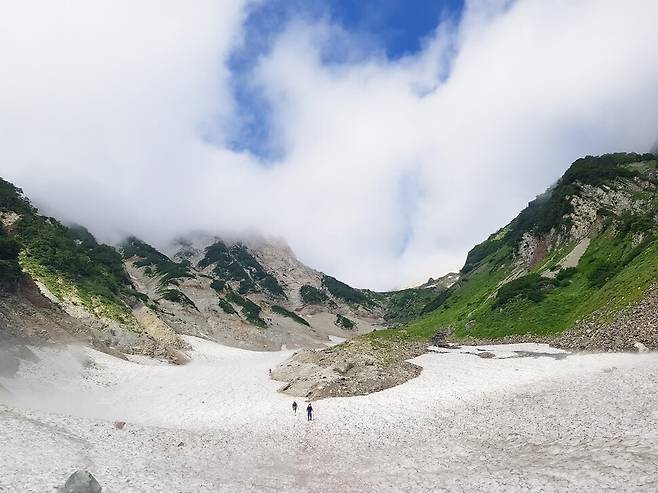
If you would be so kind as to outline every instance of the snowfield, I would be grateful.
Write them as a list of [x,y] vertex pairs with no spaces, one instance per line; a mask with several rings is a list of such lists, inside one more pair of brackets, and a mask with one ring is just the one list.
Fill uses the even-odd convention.
[[[425,369],[419,377],[398,387],[367,396],[314,401],[316,420],[307,423],[302,398],[297,416],[291,410],[292,399],[275,391],[283,384],[270,380],[268,370],[289,356],[289,352],[263,353],[234,349],[192,337],[186,339],[194,348],[193,361],[180,368],[141,358],[128,362],[85,348],[33,349],[40,361],[23,361],[14,377],[0,377],[0,423],[0,491],[52,491],[77,469],[88,469],[107,492],[288,491],[302,492],[401,491],[656,491],[658,487],[658,353],[630,354],[566,354],[543,345],[478,346],[452,350],[440,349],[412,360]],[[116,429],[114,421],[126,421],[124,429]],[[487,351],[496,357],[477,357]]]

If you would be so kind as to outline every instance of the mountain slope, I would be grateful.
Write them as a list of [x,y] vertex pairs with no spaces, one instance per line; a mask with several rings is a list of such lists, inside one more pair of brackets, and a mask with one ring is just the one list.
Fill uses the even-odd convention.
[[171,247],[170,258],[135,238],[128,239],[121,247],[126,269],[136,287],[148,297],[148,304],[177,332],[202,336],[227,344],[250,348],[277,349],[281,347],[323,347],[331,336],[344,338],[371,331],[373,327],[383,324],[383,310],[367,293],[352,288],[301,263],[285,243],[257,238],[230,242],[204,233],[178,239]]
[[[440,330],[452,331],[456,337],[492,338],[527,333],[539,335],[553,334],[575,327],[582,321],[594,318],[602,324],[609,323],[623,310],[645,298],[658,278],[658,243],[656,237],[658,208],[656,159],[655,155],[616,154],[597,157],[586,157],[575,162],[553,188],[535,200],[508,225],[469,252],[459,280],[439,301],[435,312],[404,329],[407,336],[428,337]],[[626,347],[632,347],[632,341],[625,341]]]
[[190,334],[249,349],[279,349],[283,347],[324,347],[333,337],[346,338],[367,332],[384,323],[385,306],[375,293],[356,289],[302,264],[284,243],[256,238],[240,241],[228,241],[205,234],[197,234],[175,241],[168,256],[135,237],[128,238],[118,249],[98,243],[85,228],[67,226],[40,214],[18,188],[2,179],[0,186],[0,320],[3,334],[30,340],[77,341],[91,344],[111,353],[143,353],[181,362],[186,359],[178,350],[186,348],[178,334]]
[[658,239],[658,175],[656,155],[621,154],[578,159],[552,188],[532,202],[509,224],[470,251],[457,281],[447,289],[435,294],[418,320],[402,327],[374,332],[314,355],[303,353],[282,364],[274,373],[293,394],[316,398],[369,393],[401,383],[417,374],[405,360],[424,351],[430,343],[442,345],[447,341],[478,341],[504,338],[508,341],[540,341],[577,349],[608,350],[641,350],[658,347]]
[[2,257],[0,285],[0,320],[4,332],[18,338],[88,342],[102,350],[114,353],[140,353],[162,357],[179,362],[186,359],[177,351],[185,346],[170,328],[141,323],[139,319],[148,309],[141,304],[143,295],[136,291],[123,268],[121,257],[113,248],[100,244],[83,228],[71,228],[64,226],[54,219],[40,215],[18,188],[0,178],[0,253]]

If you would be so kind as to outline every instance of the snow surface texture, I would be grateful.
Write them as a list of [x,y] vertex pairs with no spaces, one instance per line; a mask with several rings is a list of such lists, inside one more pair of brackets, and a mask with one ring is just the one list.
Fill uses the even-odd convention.
[[[658,486],[658,411],[655,401],[658,386],[658,353],[632,354],[565,354],[541,345],[483,346],[423,355],[413,361],[425,368],[420,377],[395,388],[371,395],[314,402],[315,420],[307,423],[302,400],[296,416],[291,411],[292,399],[275,391],[280,384],[269,379],[268,371],[290,353],[258,353],[223,346],[191,337],[186,339],[195,349],[193,362],[179,368],[140,358],[128,363],[88,349],[59,351],[33,348],[41,362],[22,362],[14,378],[0,378],[8,392],[0,396],[0,491],[51,491],[77,469],[88,469],[107,492],[183,491],[327,491],[597,491],[606,490],[655,491]],[[476,357],[482,350],[493,353],[495,358]],[[116,428],[114,421],[126,421],[124,429]]]

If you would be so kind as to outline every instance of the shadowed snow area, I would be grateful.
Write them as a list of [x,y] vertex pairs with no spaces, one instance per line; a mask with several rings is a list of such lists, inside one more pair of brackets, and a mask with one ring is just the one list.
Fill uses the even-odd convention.
[[[302,400],[297,416],[291,412],[292,399],[275,391],[282,384],[270,380],[267,372],[291,353],[260,353],[225,347],[188,336],[187,341],[195,348],[192,362],[179,368],[144,359],[127,362],[82,347],[64,350],[31,348],[40,361],[22,361],[13,377],[0,377],[0,433],[0,491],[47,491],[61,484],[75,469],[89,469],[107,492],[156,491],[393,491],[482,490],[590,491],[604,489],[654,491],[658,483],[658,409],[654,403],[658,386],[658,353],[630,354],[568,354],[537,344],[468,347],[431,353],[412,360],[425,368],[419,377],[400,386],[368,396],[315,401],[316,420],[307,423]],[[115,428],[113,421],[126,421],[124,429]],[[480,351],[494,356],[474,357]]]

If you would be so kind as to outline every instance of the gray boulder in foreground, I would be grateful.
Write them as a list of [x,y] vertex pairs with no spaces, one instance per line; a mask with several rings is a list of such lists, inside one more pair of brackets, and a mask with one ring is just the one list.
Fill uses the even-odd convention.
[[77,470],[67,480],[64,486],[59,489],[59,493],[101,493],[102,489],[100,485],[90,472],[81,470]]

